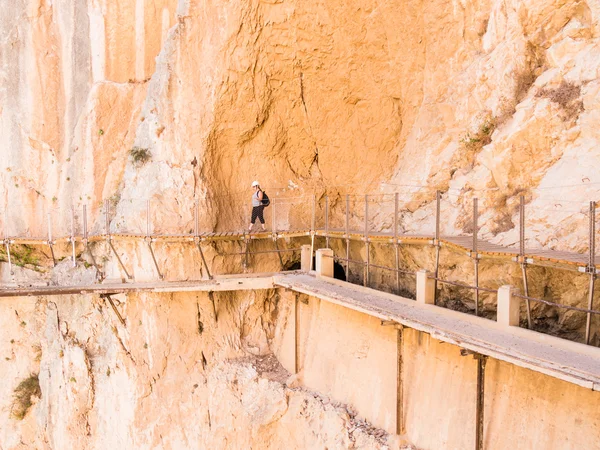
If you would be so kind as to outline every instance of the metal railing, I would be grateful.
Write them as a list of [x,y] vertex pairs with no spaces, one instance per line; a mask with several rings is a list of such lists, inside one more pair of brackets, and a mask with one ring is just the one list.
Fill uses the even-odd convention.
[[[499,252],[499,245],[490,251],[488,243],[479,239],[481,234],[490,235],[497,207],[489,201],[476,198],[473,192],[454,193],[451,189],[444,193],[421,187],[410,187],[400,192],[361,195],[333,193],[324,187],[321,195],[296,193],[271,195],[271,206],[266,209],[266,221],[270,229],[266,235],[257,234],[259,239],[272,238],[276,246],[278,238],[286,236],[310,236],[313,249],[316,237],[324,238],[326,247],[330,247],[332,239],[343,239],[346,249],[344,257],[337,260],[344,263],[347,274],[349,264],[361,263],[350,257],[351,242],[363,242],[366,257],[363,263],[363,282],[368,285],[372,268],[396,273],[396,290],[400,289],[399,276],[409,272],[400,267],[400,248],[410,241],[432,246],[434,250],[434,264],[430,269],[434,275],[437,294],[437,283],[472,289],[476,315],[480,315],[481,304],[480,293],[491,290],[480,286],[480,259]],[[246,250],[235,256],[242,256],[245,268],[248,262],[250,235],[246,232],[250,214],[249,195],[207,196],[203,198],[181,200],[176,198],[134,199],[129,198],[109,199],[91,208],[85,204],[62,207],[55,202],[41,206],[42,211],[35,209],[29,216],[36,218],[34,226],[18,214],[9,214],[12,205],[6,206],[0,217],[2,221],[0,243],[4,249],[5,259],[12,265],[11,245],[19,243],[30,245],[39,244],[48,246],[53,260],[56,244],[63,241],[70,246],[71,260],[75,263],[77,256],[77,245],[81,244],[97,267],[88,245],[93,240],[105,240],[127,276],[131,278],[113,244],[115,240],[125,238],[142,238],[148,245],[156,271],[162,279],[152,245],[156,241],[181,240],[195,243],[202,255],[205,267],[209,271],[200,244],[217,237],[236,239],[246,243]],[[586,257],[581,253],[560,253],[555,260],[573,265],[589,277],[585,342],[589,342],[597,271],[595,249],[595,201],[590,202],[586,211],[572,207],[562,198],[555,210],[570,217],[587,217],[588,249]],[[532,328],[532,320],[527,269],[532,264],[544,265],[548,258],[539,251],[526,250],[527,231],[526,200],[535,201],[532,196],[519,194],[502,200],[503,204],[511,205],[518,220],[518,249],[503,249],[520,266],[528,327]],[[473,284],[440,278],[441,248],[447,244],[464,248],[473,265]],[[374,263],[371,259],[371,248],[374,243],[394,246],[394,267]],[[469,238],[458,243],[451,242],[452,237],[443,237],[442,232],[461,219],[463,231],[454,235]],[[278,247],[269,252],[279,255],[283,267],[282,252]],[[453,220],[442,221],[443,214]],[[457,219],[457,207],[463,216]],[[420,211],[430,211],[420,217]],[[191,211],[184,206],[193,204]],[[221,230],[225,222],[227,230]],[[558,267],[567,270],[568,265]]]

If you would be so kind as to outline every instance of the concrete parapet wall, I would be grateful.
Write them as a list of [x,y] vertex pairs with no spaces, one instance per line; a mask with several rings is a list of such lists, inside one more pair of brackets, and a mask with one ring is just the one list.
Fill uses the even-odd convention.
[[[476,391],[476,361],[471,357],[461,357],[459,347],[441,342],[424,333],[410,329],[404,329],[403,358],[404,363],[403,380],[405,431],[410,441],[421,449],[475,449]],[[389,387],[389,395],[395,395],[395,383]]]
[[[329,397],[334,402],[344,402],[354,407],[360,416],[393,434],[396,430],[398,356],[397,351],[397,329],[393,326],[383,326],[380,319],[317,298],[287,291],[282,293],[281,308],[285,325],[274,349],[285,367],[294,373],[294,364],[298,364],[299,380],[307,387]],[[600,392],[596,392],[553,377],[488,357],[485,374],[483,449],[571,449],[594,448],[600,441]],[[477,362],[470,353],[463,356],[459,346],[440,341],[423,332],[404,327],[402,335],[402,421],[407,439],[420,449],[475,449],[477,390]]]
[[[396,421],[396,397],[392,388],[390,396],[390,388],[396,385],[396,329],[392,327],[381,327],[381,321],[373,317],[333,304],[312,297],[300,296],[297,313],[298,321],[297,337],[298,365],[301,381],[306,387],[328,396],[333,400],[351,405],[363,416],[376,426],[380,427],[391,433],[395,433]],[[287,326],[281,338],[279,347],[276,351],[278,358],[287,370],[294,373],[294,358],[289,355],[294,353],[294,293],[285,293],[282,298],[288,305],[282,309],[288,315]]]
[[532,449],[554,449],[567,450],[600,448],[600,393],[546,375],[493,359],[489,359],[486,370],[485,419],[484,449],[505,449],[509,448]]

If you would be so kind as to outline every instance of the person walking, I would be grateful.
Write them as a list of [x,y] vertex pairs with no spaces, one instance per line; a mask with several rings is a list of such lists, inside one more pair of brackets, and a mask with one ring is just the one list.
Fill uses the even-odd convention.
[[257,180],[252,183],[252,188],[254,192],[252,196],[252,206],[251,221],[249,227],[249,231],[250,233],[257,218],[260,222],[264,232],[266,230],[265,225],[264,214],[263,216],[265,205],[263,205],[263,200],[264,194]]

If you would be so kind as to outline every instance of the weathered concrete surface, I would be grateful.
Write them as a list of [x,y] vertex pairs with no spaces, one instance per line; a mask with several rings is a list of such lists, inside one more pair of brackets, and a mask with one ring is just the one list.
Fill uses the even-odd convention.
[[[403,333],[404,340],[402,350],[404,366],[403,377],[404,409],[404,417],[407,436],[418,448],[429,449],[464,449],[475,448],[476,398],[476,363],[472,357],[461,357],[460,348],[435,339],[426,333],[411,329],[405,329]],[[395,394],[393,385],[388,395]],[[501,448],[490,446],[485,449]],[[511,435],[512,430],[505,430]]]
[[308,295],[312,296],[388,321],[392,321],[429,334],[439,340],[511,363],[547,374],[596,391],[600,391],[600,349],[531,331],[514,327],[507,328],[493,321],[431,305],[422,305],[412,300],[381,292],[333,279],[319,279],[307,274],[275,276],[275,284]]
[[496,449],[509,448],[517,445],[521,448],[560,449],[569,449],[594,448],[600,441],[600,392],[591,392],[587,389],[510,364],[490,358],[486,366],[485,441],[486,448]]
[[[324,280],[315,280],[315,284],[292,282],[292,275],[284,285],[303,292],[306,296],[300,296],[298,313],[300,361],[319,362],[314,366],[303,364],[298,379],[336,400],[351,398],[359,414],[375,422],[383,417],[394,420],[396,389],[396,332],[393,327],[381,325],[381,319],[392,319],[404,324],[402,347],[403,373],[403,418],[407,439],[419,449],[462,449],[475,447],[475,437],[477,385],[476,381],[477,361],[470,355],[462,356],[460,349],[467,348],[492,355],[487,361],[484,404],[484,446],[485,450],[513,448],[566,449],[593,448],[600,438],[600,393],[578,385],[582,381],[573,376],[575,372],[563,359],[549,370],[547,364],[553,356],[568,357],[580,367],[587,365],[589,380],[600,376],[599,355],[597,349],[589,348],[589,354],[578,344],[564,352],[557,345],[557,339],[541,336],[539,342],[533,333],[523,330],[516,339],[507,334],[499,336],[489,320],[490,329],[470,338],[450,334],[448,328],[429,329],[426,314],[416,319],[415,310],[400,308],[392,313],[382,314],[380,298],[370,290],[351,287],[343,289],[338,285],[324,286]],[[438,313],[442,321],[451,317],[454,329],[466,334],[474,331],[467,315],[450,312],[447,316],[442,308],[419,307],[429,313]],[[533,349],[541,342],[547,361],[524,361],[523,340],[527,340]],[[278,350],[278,354],[292,351],[289,336],[285,349]],[[294,294],[285,298],[289,309],[293,309]],[[363,370],[362,364],[365,359],[369,360],[369,370]],[[344,336],[345,345],[338,345],[339,336]],[[584,354],[579,356],[572,354],[579,348]],[[368,335],[368,345],[361,339]],[[398,299],[399,306],[406,303]],[[572,380],[567,382],[556,377]]]

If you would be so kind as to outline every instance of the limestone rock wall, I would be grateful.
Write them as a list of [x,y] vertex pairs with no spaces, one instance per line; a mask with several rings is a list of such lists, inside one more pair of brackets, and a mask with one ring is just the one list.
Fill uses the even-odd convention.
[[[434,189],[444,191],[444,233],[467,233],[472,197],[480,197],[484,237],[514,245],[518,194],[527,195],[530,245],[584,251],[586,244],[586,202],[598,198],[598,137],[595,125],[598,113],[598,1],[539,0],[527,3],[515,1],[353,2],[222,2],[130,0],[126,1],[13,1],[0,21],[2,65],[1,157],[2,203],[8,207],[9,234],[45,235],[49,211],[55,230],[68,228],[71,205],[77,208],[77,227],[81,227],[80,206],[88,203],[91,223],[99,218],[102,199],[111,199],[114,226],[143,216],[146,200],[154,201],[154,224],[169,223],[181,230],[191,226],[194,200],[200,201],[203,228],[236,229],[247,221],[248,184],[258,178],[274,195],[318,195],[322,207],[322,195],[402,192],[403,230],[428,232],[432,227]],[[390,226],[391,202],[386,202],[373,224],[376,229]],[[132,157],[132,149],[142,150],[143,158]],[[342,201],[331,212],[341,214]]]
[[[597,200],[600,189],[599,118],[600,0],[501,0],[277,1],[153,0],[13,0],[1,6],[0,33],[0,230],[11,235],[45,237],[50,220],[55,234],[67,233],[73,206],[77,231],[81,232],[81,207],[87,205],[91,232],[104,227],[101,203],[109,199],[113,230],[145,232],[146,200],[150,200],[154,232],[191,232],[194,205],[198,201],[202,229],[233,230],[246,226],[250,182],[258,178],[273,197],[318,196],[318,218],[322,219],[325,192],[331,197],[332,221],[341,221],[345,194],[353,195],[353,223],[361,226],[361,194],[377,193],[371,206],[372,230],[390,229],[393,205],[388,194],[400,191],[403,231],[432,232],[435,189],[443,191],[442,233],[470,233],[471,198],[480,198],[482,237],[504,244],[515,245],[518,195],[526,195],[529,246],[586,251],[587,201]],[[222,360],[266,352],[267,330],[239,324],[240,313],[252,299],[232,299],[229,333],[204,346],[190,338],[212,313],[206,299],[196,304],[175,297],[164,303],[148,298],[125,302],[130,328],[124,330],[101,301],[70,298],[34,303],[2,303],[2,369],[10,383],[2,383],[2,447],[68,448],[75,444],[88,447],[225,446],[231,435],[224,405],[218,402],[206,409],[211,392],[224,392],[249,430],[258,424],[275,448],[294,422],[293,444],[300,448],[312,445],[343,448],[352,438],[343,412],[260,377],[251,363],[218,363]],[[32,373],[38,373],[43,396],[22,423],[9,420],[13,388]],[[183,279],[196,276],[185,268],[187,249],[165,250],[159,258],[164,271]],[[301,226],[310,216],[310,205],[299,201],[279,209],[283,226]],[[267,321],[257,305],[242,321]],[[332,424],[327,430],[315,429],[315,415]],[[248,430],[243,439],[262,439]],[[212,413],[222,428],[212,430]]]
[[[374,449],[399,448],[393,437],[389,448],[387,432],[371,427],[349,407],[301,388],[286,386],[289,375],[271,352],[281,338],[275,331],[285,323],[290,312],[282,313],[277,292],[255,294],[214,294],[215,308],[207,294],[150,294],[114,297],[117,309],[126,321],[126,326],[122,325],[108,303],[94,296],[71,296],[6,300],[0,304],[0,369],[4,377],[0,387],[0,446],[5,449],[120,448],[255,448],[260,449],[351,448]],[[16,387],[33,374],[39,381],[39,392],[31,391],[31,405],[22,418],[14,417],[21,404],[14,395]]]

